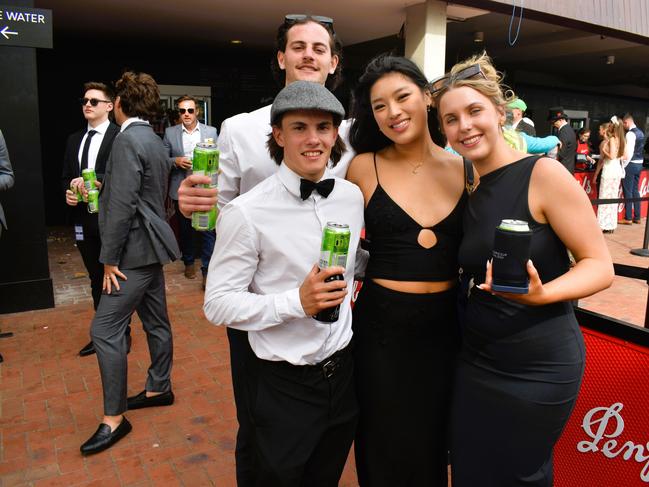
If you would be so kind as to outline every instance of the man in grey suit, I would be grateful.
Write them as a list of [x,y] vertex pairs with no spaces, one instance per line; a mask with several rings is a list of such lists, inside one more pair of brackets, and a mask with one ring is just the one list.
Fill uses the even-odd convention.
[[192,166],[192,156],[194,148],[198,142],[202,142],[206,139],[212,139],[215,144],[218,136],[216,128],[198,122],[198,105],[196,99],[187,94],[176,100],[182,123],[174,126],[168,127],[165,131],[163,143],[168,151],[173,167],[171,174],[169,188],[169,196],[173,201],[179,224],[180,244],[182,255],[182,259],[185,265],[185,277],[189,279],[195,278],[194,260],[194,242],[197,237],[201,242],[201,267],[204,290],[207,272],[215,241],[215,231],[198,232],[192,228],[190,219],[185,218],[179,210],[178,201],[178,188]]
[[[125,72],[116,83],[115,116],[121,127],[120,133],[115,139],[107,165],[99,200],[99,225],[102,244],[100,260],[104,265],[104,291],[91,326],[91,337],[95,345],[102,381],[104,404],[104,418],[98,429],[81,447],[82,454],[90,454],[105,450],[131,431],[131,425],[124,416],[125,410],[145,407],[171,405],[174,400],[170,379],[173,352],[171,328],[167,311],[163,265],[177,258],[179,251],[172,231],[165,219],[165,201],[171,164],[164,146],[146,119],[156,115],[159,102],[159,89],[152,77],[144,73]],[[151,360],[145,388],[140,394],[127,398],[127,351],[126,328],[134,310],[138,313],[146,333]]]
[[[3,192],[11,188],[14,184],[14,176],[5,140],[1,131],[0,132],[0,192]],[[1,236],[3,228],[7,229],[7,226],[3,208],[0,202],[0,236]]]

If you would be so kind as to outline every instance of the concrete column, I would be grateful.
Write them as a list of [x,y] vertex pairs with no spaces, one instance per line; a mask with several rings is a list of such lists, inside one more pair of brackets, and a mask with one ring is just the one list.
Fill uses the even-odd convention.
[[427,0],[423,2],[406,8],[405,41],[405,56],[412,60],[419,65],[429,80],[442,76],[445,71],[446,29],[446,2],[437,0]]

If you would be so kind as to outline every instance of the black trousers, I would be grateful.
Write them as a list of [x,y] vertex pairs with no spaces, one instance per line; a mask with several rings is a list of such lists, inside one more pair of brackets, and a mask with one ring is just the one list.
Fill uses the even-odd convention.
[[255,365],[256,358],[249,344],[247,332],[230,328],[226,328],[230,350],[230,356],[233,390],[239,426],[237,433],[235,452],[236,472],[237,483],[238,487],[254,487],[256,482],[257,474],[255,459],[254,438],[254,432],[249,407],[247,376],[246,370],[248,366]]
[[412,294],[393,291],[382,287],[370,280],[366,280],[360,293],[353,312],[355,374],[358,399],[360,407],[359,423],[355,440],[355,453],[359,484],[363,487],[447,487],[447,435],[452,376],[458,341],[455,290],[431,294]]
[[248,380],[251,418],[254,430],[254,444],[257,467],[256,487],[337,487],[353,441],[358,411],[354,388],[352,355],[349,347],[319,365],[309,366],[296,366],[283,362],[274,362],[257,359],[249,368],[250,373]]
[[84,240],[78,240],[76,244],[88,273],[91,283],[91,290],[93,301],[94,309],[97,310],[102,292],[104,270],[104,266],[99,260],[101,249],[101,241],[98,235],[94,235],[90,232],[84,235]]

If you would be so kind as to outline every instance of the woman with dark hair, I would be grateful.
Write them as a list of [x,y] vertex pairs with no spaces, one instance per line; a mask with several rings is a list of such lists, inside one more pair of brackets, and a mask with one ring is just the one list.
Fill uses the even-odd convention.
[[380,56],[369,63],[355,91],[352,112],[351,145],[357,153],[348,170],[348,179],[358,185],[364,195],[366,234],[370,244],[370,255],[363,287],[354,308],[355,368],[360,413],[355,445],[356,463],[360,486],[447,486],[447,456],[446,437],[447,411],[457,335],[456,314],[457,251],[461,236],[461,218],[466,199],[462,158],[447,152],[432,140],[439,133],[426,78],[414,63],[402,57]]
[[[591,295],[609,286],[614,278],[611,258],[585,192],[561,163],[548,157],[524,155],[509,146],[502,134],[506,105],[514,95],[501,85],[501,77],[485,54],[456,64],[448,75],[430,85],[443,130],[454,149],[473,162],[480,176],[480,184],[470,197],[463,216],[463,235],[459,253],[462,281],[467,284],[467,303],[462,322],[462,344],[455,372],[451,413],[451,462],[454,487],[499,487],[510,486],[549,487],[553,485],[552,452],[576,401],[584,368],[584,343],[570,301]],[[531,260],[526,261],[530,288],[526,294],[496,292],[492,287],[491,262],[495,230],[503,219],[526,220],[531,231]],[[571,268],[566,248],[572,252],[577,263]]]

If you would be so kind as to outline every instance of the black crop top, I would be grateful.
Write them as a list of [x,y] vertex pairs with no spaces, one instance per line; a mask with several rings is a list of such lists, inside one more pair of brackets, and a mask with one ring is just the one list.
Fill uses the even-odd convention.
[[527,221],[532,232],[531,257],[543,283],[552,280],[568,271],[569,259],[565,246],[555,233],[549,224],[542,224],[535,221],[530,212],[528,202],[529,183],[533,168],[540,156],[529,156],[481,176],[480,184],[471,196],[464,215],[464,238],[460,247],[459,258],[464,273],[475,278],[475,285],[484,282],[485,264],[491,256],[496,226],[504,219],[515,219]]
[[[376,168],[376,154],[374,154],[374,163],[377,179],[377,186],[369,201],[365,210],[366,237],[370,242],[370,256],[365,275],[369,278],[379,278],[404,281],[443,281],[456,278],[458,274],[458,263],[457,256],[462,234],[462,224],[461,219],[467,199],[465,190],[451,213],[433,227],[422,227],[404,210],[394,202],[381,186]],[[421,230],[427,228],[434,232],[438,242],[429,249],[422,247],[418,242],[418,237]]]

